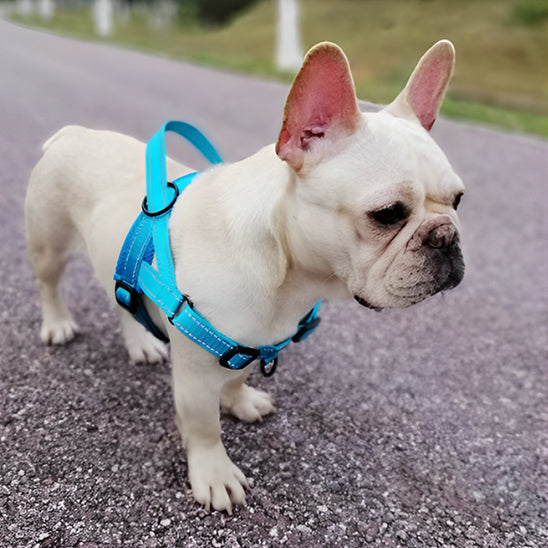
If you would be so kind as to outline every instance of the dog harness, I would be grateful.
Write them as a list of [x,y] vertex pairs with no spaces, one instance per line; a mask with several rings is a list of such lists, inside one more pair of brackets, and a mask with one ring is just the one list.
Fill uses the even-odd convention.
[[[173,206],[186,187],[191,184],[197,173],[188,174],[171,182],[167,182],[165,140],[165,132],[172,132],[186,139],[212,164],[222,163],[222,159],[215,148],[195,126],[178,121],[169,121],[149,142],[146,149],[146,196],[142,203],[142,210],[129,231],[121,249],[114,274],[115,286],[115,297],[118,304],[128,311],[157,338],[165,342],[169,341],[165,334],[152,320],[146,309],[143,297],[143,293],[166,314],[170,322],[191,340],[217,357],[221,366],[234,370],[243,369],[256,360],[260,360],[261,370],[266,377],[273,374],[277,364],[278,352],[292,342],[300,342],[313,332],[321,321],[318,315],[321,300],[300,320],[296,333],[279,343],[254,348],[242,345],[216,330],[196,309],[191,299],[177,288],[173,260],[169,240],[168,224]],[[152,264],[155,258],[156,268]]]

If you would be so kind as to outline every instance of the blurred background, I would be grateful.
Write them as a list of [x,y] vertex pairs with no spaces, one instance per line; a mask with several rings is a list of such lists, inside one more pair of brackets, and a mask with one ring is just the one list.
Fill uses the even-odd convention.
[[3,12],[10,20],[81,38],[105,41],[170,57],[270,78],[289,80],[293,77],[305,51],[316,42],[328,39],[339,44],[347,53],[352,67],[359,99],[382,103],[390,102],[405,82],[420,55],[432,44],[442,38],[449,38],[457,48],[457,64],[449,95],[442,110],[445,116],[475,121],[548,137],[548,0],[147,0],[13,0],[3,2]]
[[[0,282],[0,547],[9,546],[292,546],[405,547],[430,546],[528,548],[548,548],[547,504],[548,452],[547,400],[548,236],[548,0],[119,0],[0,0],[0,18],[97,43],[62,40],[0,21]],[[345,303],[327,302],[323,314],[329,334],[295,349],[271,380],[254,378],[259,387],[274,392],[280,413],[257,429],[229,420],[222,424],[231,455],[256,482],[247,507],[230,520],[218,512],[207,516],[188,494],[187,471],[173,417],[168,368],[127,367],[113,311],[84,261],[72,262],[64,290],[86,332],[67,349],[39,345],[39,301],[25,253],[23,211],[25,181],[45,138],[67,122],[112,129],[146,140],[166,119],[177,118],[195,123],[212,138],[229,162],[249,155],[276,137],[287,88],[264,80],[291,81],[306,49],[318,41],[331,40],[342,45],[351,62],[359,99],[387,104],[399,92],[422,53],[441,37],[453,40],[457,51],[456,72],[443,108],[445,116],[542,136],[539,140],[442,121],[434,129],[434,137],[468,187],[459,213],[464,233],[467,274],[460,288],[407,310],[391,310],[379,315]],[[121,47],[254,76],[244,78],[126,52]],[[203,166],[178,140],[170,153],[196,168]]]

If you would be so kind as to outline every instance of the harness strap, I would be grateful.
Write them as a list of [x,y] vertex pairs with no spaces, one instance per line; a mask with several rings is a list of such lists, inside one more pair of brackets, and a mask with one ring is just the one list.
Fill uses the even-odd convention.
[[215,148],[205,136],[198,129],[191,125],[180,121],[169,121],[154,135],[147,145],[146,152],[147,178],[147,200],[152,211],[160,211],[170,203],[173,197],[169,192],[169,188],[167,184],[165,138],[165,132],[173,132],[186,139],[212,164],[221,164],[223,160]]
[[168,208],[175,200],[177,196],[167,183],[165,132],[173,132],[184,138],[194,145],[210,163],[215,164],[222,163],[222,159],[215,148],[201,132],[192,125],[177,121],[169,121],[153,137],[149,142],[146,149],[147,203],[151,211],[156,213],[147,213],[153,216],[153,234],[158,272],[161,272],[167,283],[174,287],[176,286],[174,267],[169,240],[169,233],[168,229],[169,215],[160,214]]
[[[148,211],[148,204],[146,198],[143,202],[143,210],[131,227],[120,252],[114,276],[116,282],[115,295],[117,302],[126,309],[155,336],[164,342],[170,341],[150,318],[141,296],[143,292],[154,302],[161,303],[160,307],[171,317],[180,307],[185,299],[175,284],[165,283],[159,273],[152,266],[152,261],[155,256],[154,235],[154,217]],[[179,194],[192,182],[197,173],[191,173],[176,180],[172,183]],[[156,254],[157,261],[158,265],[158,254]]]
[[[165,312],[170,322],[190,339],[217,357],[221,366],[235,370],[242,369],[255,360],[260,360],[263,374],[270,376],[275,370],[278,353],[291,342],[300,342],[315,330],[320,321],[318,314],[321,301],[300,321],[296,333],[279,343],[252,348],[238,343],[215,329],[194,307],[192,301],[177,288],[168,227],[172,207],[178,197],[193,180],[197,173],[188,174],[172,182],[167,182],[165,139],[165,132],[171,131],[185,138],[199,150],[211,164],[221,163],[222,159],[213,146],[201,132],[191,125],[176,121],[166,123],[147,145],[146,155],[147,169],[147,193],[142,205],[142,211],[130,229],[119,255],[114,276],[116,301],[125,308],[155,336],[166,343],[169,339],[152,321],[141,296],[144,294]],[[153,265],[154,258],[156,262],[156,269]]]
[[301,321],[297,333],[276,344],[270,345],[264,345],[254,348],[241,345],[218,331],[202,316],[194,308],[192,303],[187,301],[178,314],[170,319],[171,323],[175,326],[189,338],[219,358],[222,366],[232,369],[240,369],[245,367],[253,361],[258,359],[265,365],[272,363],[277,357],[279,352],[293,341],[298,342],[302,341],[316,328],[319,323],[318,311],[321,303],[317,304]]

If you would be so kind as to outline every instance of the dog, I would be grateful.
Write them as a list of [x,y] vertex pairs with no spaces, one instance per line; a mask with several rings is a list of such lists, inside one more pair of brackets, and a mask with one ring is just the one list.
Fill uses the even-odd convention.
[[[326,41],[310,49],[290,90],[277,143],[240,162],[215,166],[200,173],[174,204],[169,223],[169,237],[178,287],[192,298],[193,304],[216,329],[249,347],[271,344],[291,336],[303,315],[322,298],[352,298],[367,308],[407,307],[458,285],[465,273],[456,208],[464,191],[463,183],[429,133],[438,113],[454,67],[454,47],[444,39],[425,52],[403,90],[390,105],[375,113],[360,113],[348,60],[339,47]],[[87,251],[96,274],[109,295],[114,295],[113,273],[123,240],[138,213],[145,188],[145,145],[129,136],[68,125],[44,143],[44,153],[31,173],[25,203],[26,237],[31,265],[37,280],[42,306],[41,340],[52,345],[70,341],[79,330],[58,292],[58,283],[68,257],[77,250]],[[153,303],[145,301],[148,312],[170,342],[176,421],[186,450],[189,480],[195,499],[206,507],[232,513],[234,504],[245,504],[246,477],[228,456],[221,440],[220,409],[246,422],[258,421],[275,410],[271,396],[246,384],[251,368],[234,371],[221,367],[217,359],[180,332]],[[168,359],[168,346],[149,332],[125,310],[117,306],[125,342],[131,362],[159,363]],[[189,173],[192,169],[167,159],[167,176],[173,178]]]

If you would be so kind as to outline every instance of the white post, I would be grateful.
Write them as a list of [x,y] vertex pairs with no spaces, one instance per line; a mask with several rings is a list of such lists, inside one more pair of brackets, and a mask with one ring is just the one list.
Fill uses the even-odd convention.
[[112,33],[113,23],[113,0],[95,0],[93,10],[95,25],[95,30],[96,34],[102,37],[107,37]]
[[42,19],[47,22],[51,20],[54,14],[55,9],[55,5],[54,0],[39,0],[39,12]]
[[34,10],[34,8],[32,0],[18,0],[17,3],[17,11],[20,15],[24,16],[28,16],[32,14]]
[[277,33],[276,56],[276,63],[277,67],[283,70],[297,71],[300,67],[303,59],[303,54],[299,29],[299,11],[298,0],[278,0],[278,16]]

